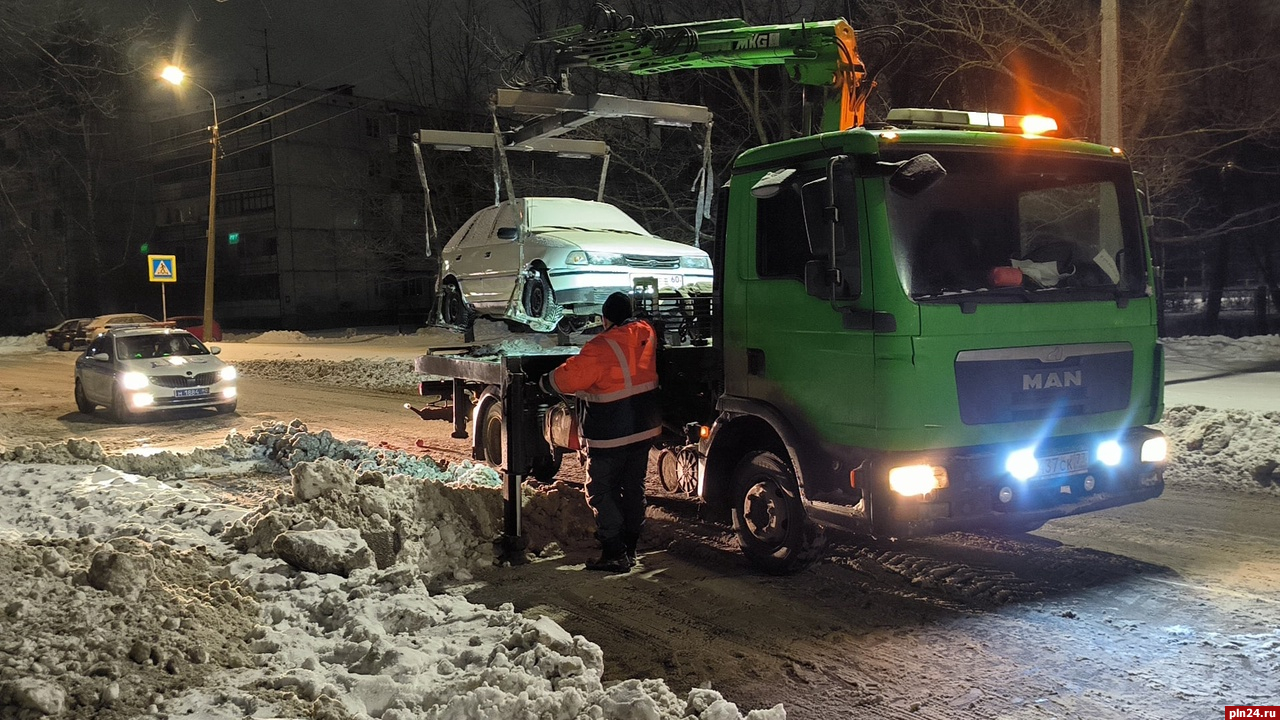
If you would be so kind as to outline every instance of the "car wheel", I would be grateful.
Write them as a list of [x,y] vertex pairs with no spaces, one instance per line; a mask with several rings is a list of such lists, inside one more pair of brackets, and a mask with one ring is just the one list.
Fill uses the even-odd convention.
[[113,394],[111,410],[115,420],[121,423],[131,423],[136,419],[136,415],[128,406],[123,394],[119,388],[116,388]]
[[554,296],[549,280],[543,270],[533,270],[530,277],[526,281],[523,300],[525,313],[531,318],[542,318]]
[[441,319],[445,324],[466,329],[474,322],[474,311],[466,302],[457,283],[452,281],[444,283],[441,301]]
[[734,498],[732,520],[742,551],[753,564],[770,574],[786,574],[798,571],[815,560],[825,543],[825,537],[821,529],[809,519],[800,499],[795,474],[785,462],[772,452],[757,451],[748,454],[739,462],[733,473]]
[[76,404],[79,411],[84,414],[92,414],[96,408],[96,404],[88,400],[84,393],[81,382],[77,379],[75,383],[74,394]]
[[63,340],[59,345],[59,350],[64,351],[70,351],[72,348],[72,342],[69,340]]

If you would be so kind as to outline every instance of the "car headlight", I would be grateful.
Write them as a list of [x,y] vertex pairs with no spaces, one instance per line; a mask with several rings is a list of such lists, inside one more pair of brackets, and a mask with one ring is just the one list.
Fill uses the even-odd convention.
[[711,269],[711,264],[709,256],[682,256],[680,262],[682,267],[694,269]]
[[140,390],[146,388],[149,383],[147,376],[141,372],[131,371],[123,374],[120,379],[121,385],[124,389],[131,390]]
[[226,366],[220,370],[219,376],[222,381],[228,381],[235,380],[238,374],[236,368],[232,366]]
[[567,254],[565,262],[569,265],[618,265],[625,266],[628,264],[625,258],[621,254],[613,253],[590,253],[578,250]]

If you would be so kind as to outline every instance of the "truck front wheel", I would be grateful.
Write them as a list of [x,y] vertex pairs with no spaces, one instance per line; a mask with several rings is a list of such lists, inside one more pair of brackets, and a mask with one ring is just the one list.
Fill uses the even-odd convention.
[[757,451],[747,455],[737,465],[733,474],[734,500],[732,511],[732,521],[742,551],[753,564],[770,574],[789,574],[800,570],[815,560],[826,542],[822,530],[808,518],[800,498],[795,474],[787,464],[772,452]]

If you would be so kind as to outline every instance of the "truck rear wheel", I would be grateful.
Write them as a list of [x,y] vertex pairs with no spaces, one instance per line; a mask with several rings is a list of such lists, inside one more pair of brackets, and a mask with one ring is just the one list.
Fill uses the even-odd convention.
[[504,417],[501,399],[495,399],[486,405],[480,416],[479,439],[485,461],[495,468],[501,467],[503,459],[503,449],[504,445],[503,430]]
[[773,452],[757,451],[748,454],[739,462],[733,473],[734,501],[732,509],[732,521],[742,551],[754,565],[771,574],[787,574],[799,571],[814,561],[825,544],[825,537],[820,527],[809,519],[801,501],[794,471]]

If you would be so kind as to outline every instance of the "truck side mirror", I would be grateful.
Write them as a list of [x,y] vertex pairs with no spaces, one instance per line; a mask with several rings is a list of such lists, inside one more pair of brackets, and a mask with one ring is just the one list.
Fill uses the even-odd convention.
[[807,292],[813,296],[834,301],[856,299],[861,293],[860,254],[857,241],[858,226],[856,204],[854,200],[852,163],[847,156],[836,156],[828,162],[826,175],[810,181],[802,186],[801,193],[806,232],[810,253],[818,259],[805,263],[805,283]]

